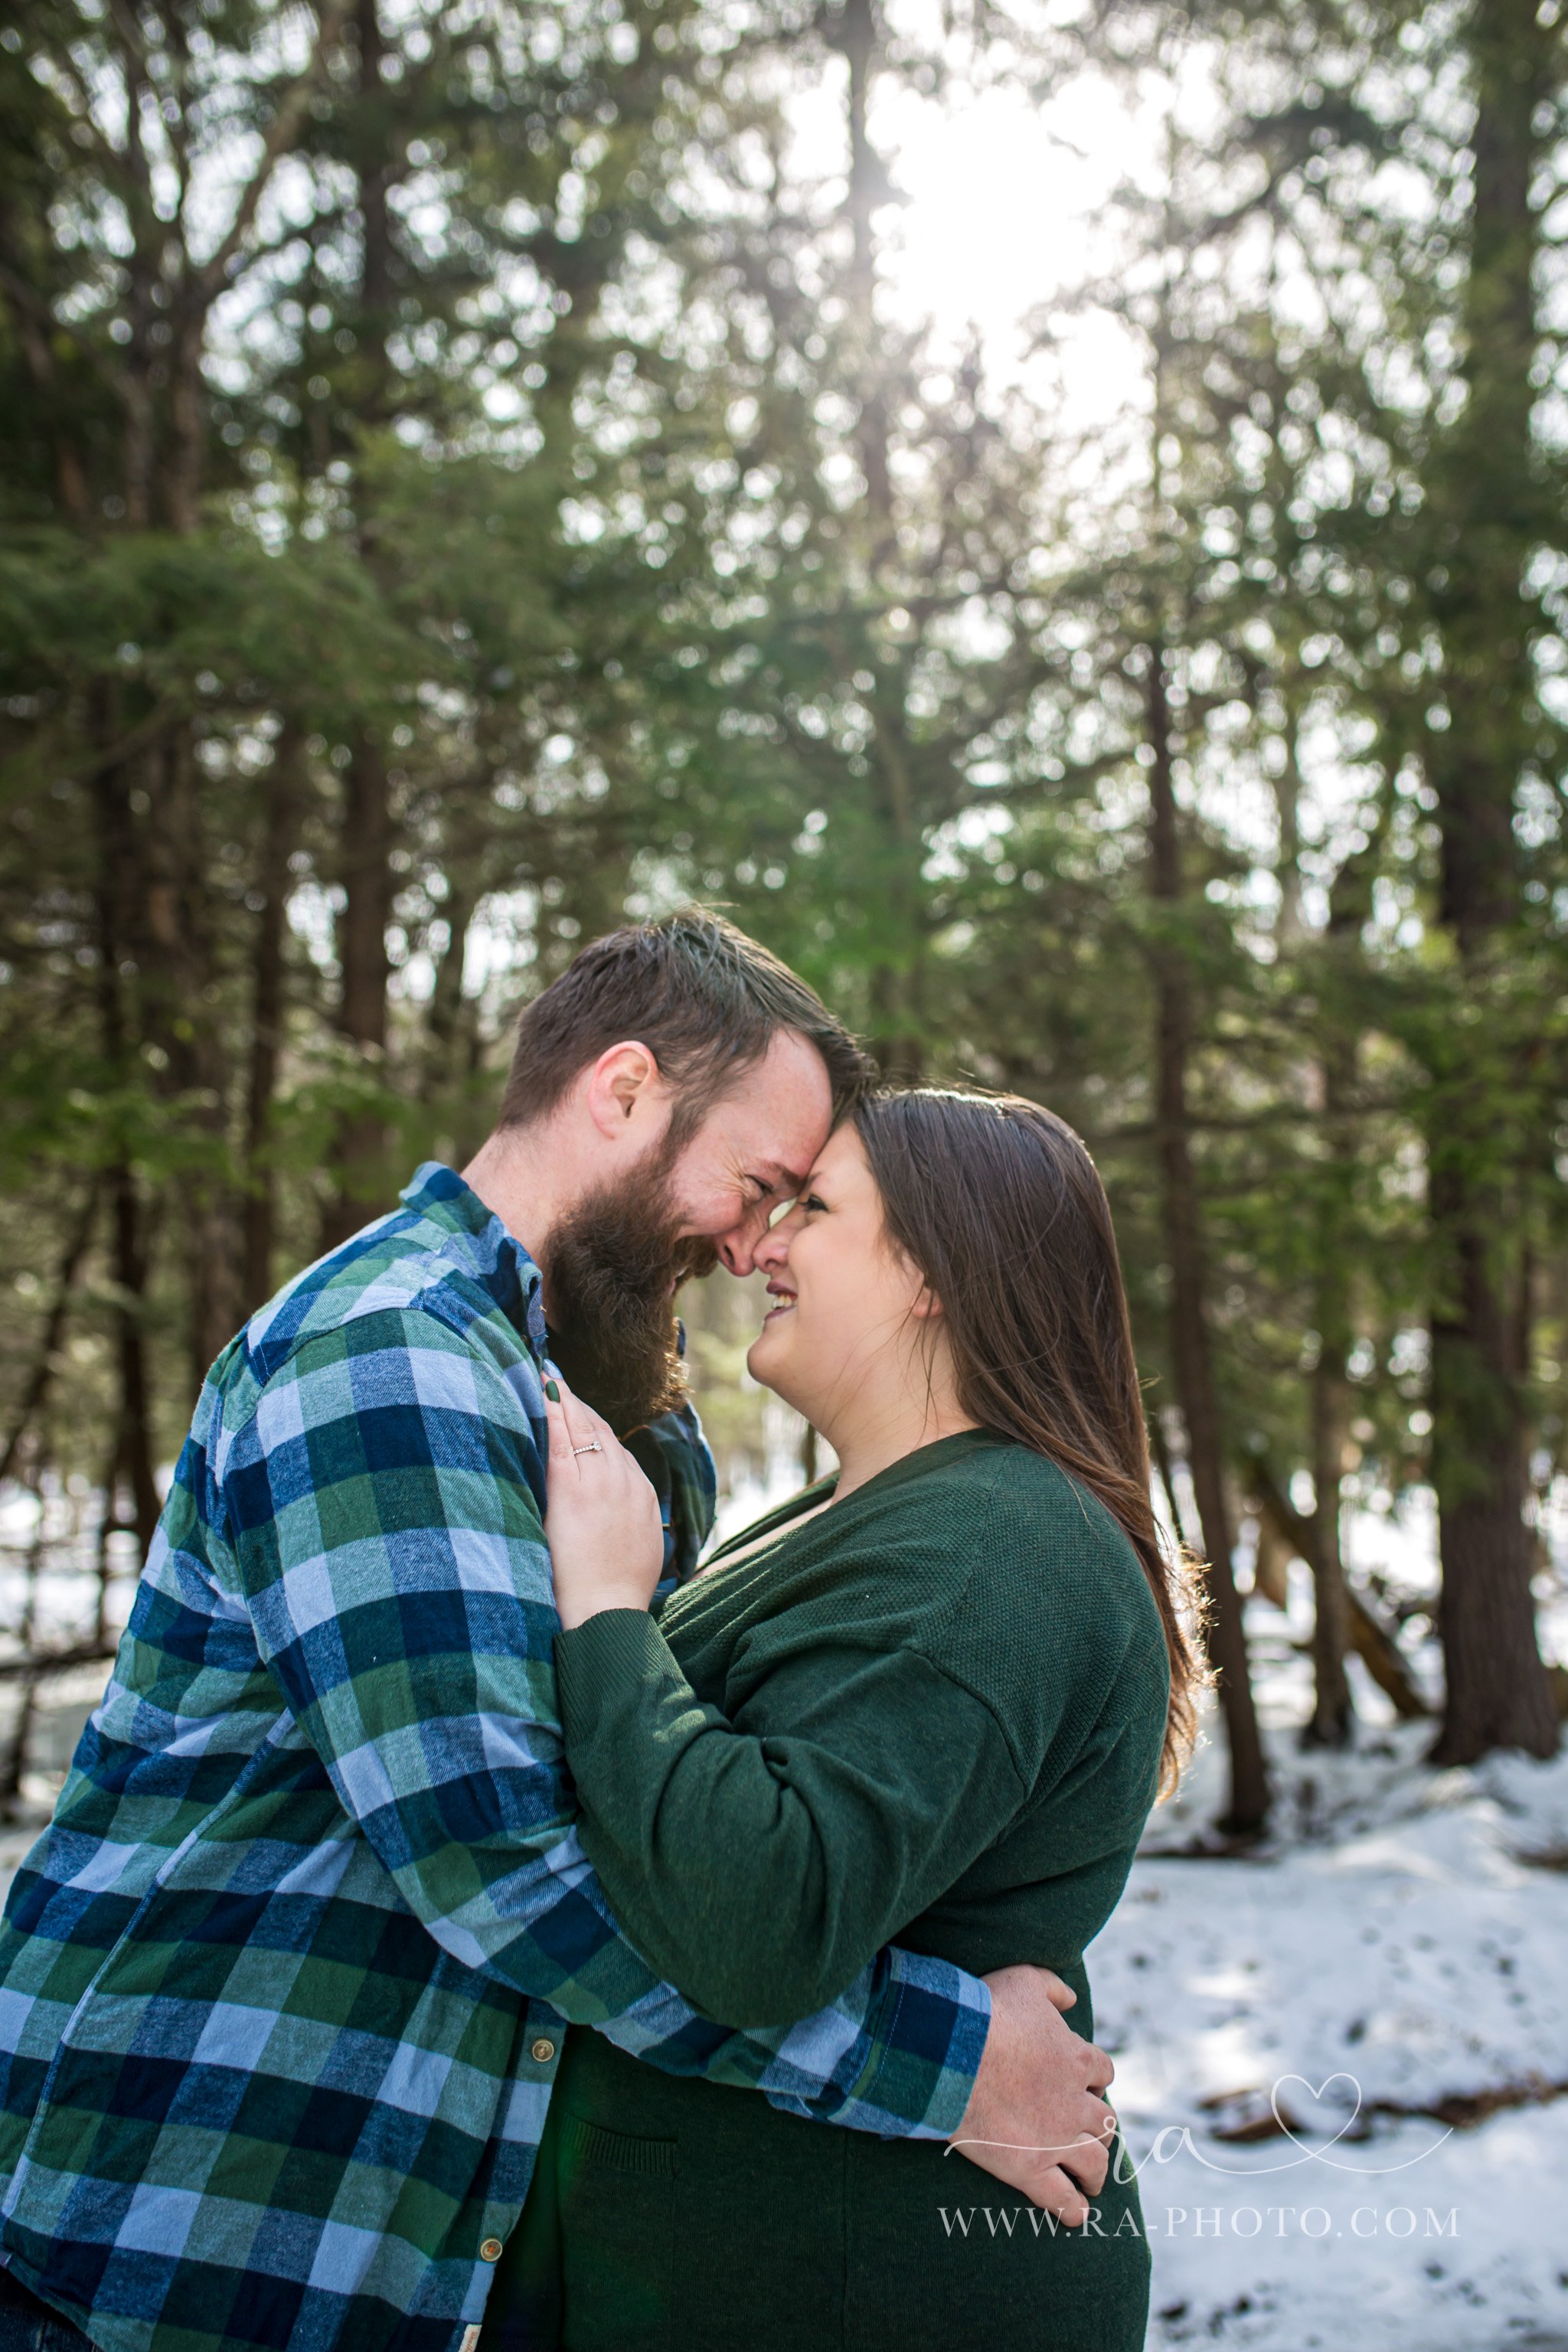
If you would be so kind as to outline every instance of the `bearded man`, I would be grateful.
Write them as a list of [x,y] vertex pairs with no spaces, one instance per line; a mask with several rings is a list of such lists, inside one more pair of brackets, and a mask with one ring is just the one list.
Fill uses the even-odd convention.
[[670,1571],[689,1570],[712,1517],[713,1469],[683,1391],[673,1299],[679,1281],[721,1264],[738,1276],[867,1075],[859,1049],[795,975],[726,923],[693,913],[599,940],[524,1013],[498,1128],[463,1175],[427,1163],[392,1213],[297,1277],[229,1345],[208,1375],[105,1696],[85,1732],[52,1822],[18,1873],[0,1932],[0,2352],[93,2343],[108,2352],[474,2352],[490,2280],[525,2200],[567,2020],[593,2025],[653,2065],[745,2087],[826,2125],[946,2138],[1027,2191],[1106,2062],[1064,2026],[1042,1971],[1012,1969],[984,1983],[931,1958],[889,1949],[826,2011],[804,2021],[704,2018],[621,1937],[575,1832],[551,1662],[555,1620],[544,1528],[548,1358],[636,1445],[663,1503]]

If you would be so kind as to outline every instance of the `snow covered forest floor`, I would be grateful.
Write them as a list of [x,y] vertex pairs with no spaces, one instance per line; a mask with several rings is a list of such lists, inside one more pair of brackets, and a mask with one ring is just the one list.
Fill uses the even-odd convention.
[[1122,1905],[1089,1954],[1099,2038],[1117,2057],[1115,2099],[1139,2179],[1155,2269],[1150,2352],[1210,2342],[1268,2352],[1568,2352],[1568,1753],[1549,1766],[1499,1757],[1474,1769],[1434,1773],[1420,1762],[1429,1727],[1376,1723],[1376,1694],[1358,1686],[1370,1725],[1350,1756],[1302,1753],[1293,1733],[1305,1707],[1306,1665],[1282,1639],[1261,1639],[1255,1603],[1252,1621],[1279,1798],[1275,1837],[1248,1859],[1193,1858],[1223,1800],[1224,1752],[1213,1728],[1176,1800],[1155,1814]]

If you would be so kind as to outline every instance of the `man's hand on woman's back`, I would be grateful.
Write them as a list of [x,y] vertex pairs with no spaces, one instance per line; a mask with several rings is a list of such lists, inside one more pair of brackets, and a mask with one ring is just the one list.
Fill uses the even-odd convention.
[[1015,1965],[991,1973],[984,1979],[992,1994],[993,2014],[981,2066],[963,2122],[949,2146],[1071,2227],[1082,2224],[1106,2178],[1116,2118],[1101,2095],[1115,2074],[1112,2062],[1103,2051],[1073,2032],[1061,2012],[1075,2003],[1077,1995],[1048,1969]]

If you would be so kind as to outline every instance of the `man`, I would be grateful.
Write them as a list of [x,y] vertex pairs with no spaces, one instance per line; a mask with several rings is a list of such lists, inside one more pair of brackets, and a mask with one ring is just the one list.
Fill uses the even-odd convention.
[[703,2019],[621,1938],[575,1834],[550,1661],[555,1621],[543,1533],[546,1347],[618,1428],[634,1429],[666,1507],[673,1565],[689,1567],[710,1512],[711,1472],[680,1391],[672,1298],[679,1280],[720,1262],[738,1275],[864,1075],[858,1050],[794,974],[727,925],[692,915],[601,940],[525,1013],[499,1127],[463,1177],[426,1165],[395,1212],[296,1279],[227,1348],[209,1374],[104,1701],[87,1729],[51,1826],[17,1874],[0,1944],[0,2343],[179,2352],[473,2352],[489,2282],[526,2193],[566,2019],[594,2024],[654,2064],[751,2088],[803,2114],[882,2134],[961,2135],[978,2158],[1065,2213],[1082,2215],[1079,2188],[1030,2147],[1062,2147],[1090,2191],[1103,2177],[1104,2060],[1058,2019],[1039,1971],[1005,1970],[987,1986],[923,1956],[887,1951],[825,2014],[772,2025]]

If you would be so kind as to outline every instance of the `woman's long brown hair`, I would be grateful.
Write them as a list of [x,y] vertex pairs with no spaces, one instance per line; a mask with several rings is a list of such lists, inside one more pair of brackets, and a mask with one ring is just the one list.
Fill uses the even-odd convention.
[[1152,1503],[1147,1436],[1126,1300],[1109,1203],[1093,1161],[1079,1137],[1057,1116],[1023,1097],[921,1088],[868,1096],[851,1114],[881,1196],[886,1230],[941,1301],[963,1409],[979,1424],[1047,1456],[1090,1490],[1124,1530],[1138,1555],[1161,1614],[1170,1662],[1170,1698],[1163,1753],[1162,1792],[1173,1788],[1194,1738],[1196,1692],[1205,1679],[1195,1641],[1201,1609],[1198,1563],[1163,1543]]

